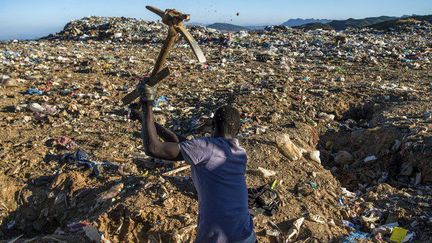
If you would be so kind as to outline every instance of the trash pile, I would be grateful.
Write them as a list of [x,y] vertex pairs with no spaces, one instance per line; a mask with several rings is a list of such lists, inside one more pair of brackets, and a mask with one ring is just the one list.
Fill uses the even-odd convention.
[[160,41],[159,36],[156,34],[163,29],[163,23],[149,22],[133,18],[119,17],[98,17],[92,16],[76,20],[68,23],[61,32],[43,38],[43,39],[78,40],[114,40],[130,42],[138,41],[155,42]]
[[[340,32],[325,30],[303,30],[277,26],[269,27],[263,32],[224,33],[203,27],[188,27],[201,46],[208,60],[207,64],[197,64],[186,44],[181,42],[175,46],[168,59],[171,75],[160,84],[155,109],[157,122],[189,138],[210,135],[210,121],[216,108],[226,103],[235,105],[242,114],[239,138],[248,153],[247,182],[255,201],[250,203],[259,242],[407,242],[411,241],[424,242],[432,239],[432,131],[432,38],[430,26],[412,24],[398,30],[382,31],[363,29]],[[197,196],[191,180],[189,167],[181,163],[156,160],[144,155],[140,133],[141,126],[133,107],[124,107],[120,101],[152,68],[166,34],[166,28],[160,23],[124,18],[89,17],[69,23],[62,32],[37,41],[0,42],[0,125],[2,132],[0,143],[0,239],[18,242],[73,241],[92,242],[186,242],[194,240],[198,211]]]
[[[62,31],[42,38],[40,39],[53,40],[87,40],[110,41],[129,43],[139,42],[140,43],[159,43],[165,39],[166,27],[162,22],[151,22],[133,18],[119,17],[103,17],[91,16],[69,22]],[[193,25],[189,26],[191,32],[199,41],[214,41],[218,42],[223,34],[217,30],[208,28],[201,26]]]

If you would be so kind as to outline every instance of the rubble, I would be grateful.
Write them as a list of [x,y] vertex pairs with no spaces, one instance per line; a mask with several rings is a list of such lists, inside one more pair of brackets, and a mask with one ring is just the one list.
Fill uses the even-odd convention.
[[281,151],[289,160],[294,161],[299,160],[302,156],[302,149],[297,147],[291,140],[287,134],[285,134],[276,138],[276,142],[278,147]]
[[313,150],[315,151],[308,152],[308,157],[312,160],[320,164],[321,164],[320,153],[321,152],[317,150]]
[[300,218],[295,221],[294,221],[293,225],[290,229],[287,234],[287,237],[286,242],[295,242],[300,232],[301,228],[302,225],[305,219],[303,216],[302,218]]
[[340,165],[347,164],[348,164],[354,160],[352,155],[349,152],[345,151],[342,150],[337,153],[334,158],[334,162]]
[[[287,236],[296,219],[304,218],[294,235],[298,241],[316,241],[327,242],[346,239],[381,240],[390,241],[394,227],[406,229],[406,237],[421,242],[431,239],[432,165],[431,84],[432,26],[412,24],[393,30],[349,29],[342,32],[331,30],[304,30],[273,26],[261,32],[222,33],[208,28],[193,26],[188,27],[203,49],[208,61],[201,65],[191,58],[193,54],[183,41],[176,45],[168,59],[171,75],[159,85],[156,120],[178,133],[190,138],[210,135],[208,123],[217,107],[227,103],[235,105],[242,113],[239,140],[248,152],[248,170],[262,170],[261,174],[246,174],[248,186],[252,188],[274,182],[282,203],[274,216],[256,215],[254,222],[259,242],[270,242]],[[188,167],[181,164],[151,159],[143,154],[139,121],[131,119],[132,110],[119,102],[151,69],[167,31],[161,23],[125,18],[89,17],[69,23],[61,32],[36,41],[0,42],[0,126],[2,130],[0,153],[0,181],[4,186],[0,191],[0,240],[36,240],[104,239],[111,242],[193,241],[198,207]],[[61,156],[85,150],[91,159],[63,161]],[[273,172],[270,177],[262,176],[268,171]]]
[[259,174],[265,178],[271,177],[277,174],[276,173],[275,171],[268,170],[261,167],[258,167],[257,171],[258,173]]

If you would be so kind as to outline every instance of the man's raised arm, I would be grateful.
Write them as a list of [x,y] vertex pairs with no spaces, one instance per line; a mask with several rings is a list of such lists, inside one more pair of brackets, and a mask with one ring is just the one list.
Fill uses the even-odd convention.
[[[142,123],[142,135],[144,146],[144,150],[147,155],[157,158],[167,160],[178,161],[183,160],[178,144],[180,140],[177,136],[176,142],[161,142],[158,135],[154,120],[153,110],[152,110],[156,89],[155,87],[146,86],[144,90],[145,95],[142,105],[144,115]],[[172,132],[165,128],[166,131]]]

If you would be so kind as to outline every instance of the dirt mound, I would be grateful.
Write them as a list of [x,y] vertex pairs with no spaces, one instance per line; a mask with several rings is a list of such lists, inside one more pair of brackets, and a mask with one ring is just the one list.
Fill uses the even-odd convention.
[[[28,198],[3,221],[8,222],[3,237],[7,239],[24,232],[25,237],[32,237],[43,234],[54,238],[60,235],[67,235],[73,225],[87,221],[107,238],[116,242],[127,241],[167,240],[184,241],[193,239],[197,209],[197,196],[187,172],[173,177],[146,176],[132,175],[124,177],[111,175],[107,178],[94,178],[91,170],[78,171],[66,165],[64,172],[51,176],[43,176],[33,179],[21,192]],[[271,136],[252,138],[252,144],[247,143],[246,148],[250,151],[251,167],[260,166],[276,171],[276,177],[264,178],[250,171],[248,178],[249,186],[256,186],[278,180],[277,190],[282,198],[282,206],[279,213],[270,220],[276,222],[280,231],[287,231],[293,218],[318,214],[324,223],[318,223],[309,219],[304,223],[302,236],[313,235],[316,240],[330,241],[342,236],[347,232],[341,223],[342,217],[341,208],[334,204],[341,195],[340,186],[329,171],[325,170],[318,162],[303,158],[298,161],[290,161],[280,153]],[[296,126],[285,131],[299,147],[311,151],[319,140],[316,129],[304,124],[297,124]],[[268,227],[272,227],[268,217],[260,215],[255,218],[256,229],[260,237],[266,236]],[[152,174],[157,174],[166,167],[153,169]],[[302,139],[306,132],[311,136],[309,140]],[[44,239],[45,235],[35,239]],[[304,205],[298,208],[293,205]]]
[[[395,104],[378,105],[380,103],[368,104],[363,107],[363,114],[356,109],[355,113],[357,117],[350,118],[353,112],[349,111],[343,122],[343,126],[335,130],[331,130],[322,136],[321,144],[323,149],[334,154],[333,158],[324,162],[329,166],[335,166],[332,171],[343,170],[356,170],[342,183],[351,184],[355,187],[363,183],[373,184],[378,182],[384,182],[390,179],[395,179],[403,183],[430,183],[430,162],[425,158],[431,155],[430,142],[432,135],[430,131],[430,113],[427,101],[408,101]],[[344,160],[337,157],[340,151],[348,152],[353,159]],[[343,172],[346,176],[349,173]]]
[[19,180],[14,180],[14,179],[4,175],[0,175],[0,180],[2,187],[0,191],[1,215],[1,219],[0,223],[3,224],[3,219],[10,213],[16,210],[18,206],[18,204],[17,200],[19,196],[19,192],[22,186],[18,181]]
[[[353,113],[361,116],[352,117],[353,112],[348,112],[340,128],[336,130],[331,130],[322,136],[321,143],[321,151],[329,155],[323,162],[339,180],[343,186],[356,193],[348,204],[354,205],[353,215],[362,216],[357,218],[356,224],[361,225],[365,231],[372,231],[376,224],[383,225],[396,222],[400,225],[411,230],[420,236],[418,240],[428,240],[430,232],[423,229],[430,224],[430,215],[431,187],[426,185],[430,185],[431,162],[428,158],[432,156],[430,143],[432,136],[429,102],[422,101],[417,97],[411,97],[412,101],[398,102],[393,102],[385,104],[366,104]],[[364,217],[373,211],[376,218],[372,221],[366,221]],[[417,197],[412,195],[421,192]],[[358,112],[359,109],[366,112]]]

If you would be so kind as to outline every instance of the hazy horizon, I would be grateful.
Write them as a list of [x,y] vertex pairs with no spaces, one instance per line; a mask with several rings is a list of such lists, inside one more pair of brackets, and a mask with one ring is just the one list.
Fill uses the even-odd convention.
[[290,19],[307,18],[340,20],[351,18],[358,18],[385,16],[422,15],[432,14],[432,1],[428,0],[382,0],[378,2],[374,0],[366,0],[359,2],[340,0],[310,0],[306,3],[302,1],[272,0],[264,1],[254,0],[233,2],[228,0],[209,1],[197,0],[193,1],[155,0],[146,1],[130,0],[119,1],[111,0],[96,0],[90,1],[76,0],[51,1],[47,0],[1,0],[0,5],[0,40],[23,39],[32,39],[37,38],[61,31],[65,24],[73,20],[89,16],[120,17],[132,17],[152,21],[157,20],[156,16],[145,9],[145,5],[152,5],[162,9],[169,8],[175,8],[183,12],[191,14],[191,23],[211,24],[217,22],[246,26],[258,26],[280,24]]

